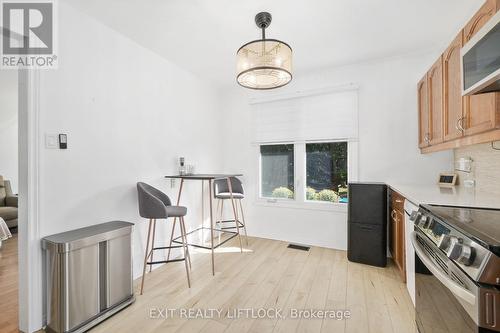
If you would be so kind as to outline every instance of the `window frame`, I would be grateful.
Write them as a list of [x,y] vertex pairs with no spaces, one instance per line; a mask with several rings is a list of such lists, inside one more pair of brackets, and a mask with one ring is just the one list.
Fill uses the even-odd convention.
[[[306,157],[306,144],[313,143],[324,143],[347,142],[347,149],[348,159],[347,163],[348,175],[348,182],[354,181],[358,181],[358,147],[359,143],[357,140],[341,139],[326,139],[322,140],[304,140],[276,142],[266,142],[256,143],[257,151],[258,170],[257,174],[258,180],[258,189],[255,200],[256,204],[260,206],[300,209],[347,212],[347,203],[306,200],[306,186],[307,180]],[[260,146],[267,145],[278,145],[293,144],[294,148],[294,199],[282,198],[271,198],[262,196],[262,186],[261,182],[262,170],[262,164],[260,150]]]

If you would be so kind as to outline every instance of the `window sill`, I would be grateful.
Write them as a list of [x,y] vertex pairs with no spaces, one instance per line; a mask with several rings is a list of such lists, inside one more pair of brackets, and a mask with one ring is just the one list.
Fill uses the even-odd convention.
[[312,201],[304,202],[298,202],[294,200],[280,199],[275,200],[259,198],[260,199],[255,200],[255,205],[259,206],[281,208],[285,208],[306,210],[327,211],[336,212],[347,213],[348,207],[347,203],[343,203],[317,202]]

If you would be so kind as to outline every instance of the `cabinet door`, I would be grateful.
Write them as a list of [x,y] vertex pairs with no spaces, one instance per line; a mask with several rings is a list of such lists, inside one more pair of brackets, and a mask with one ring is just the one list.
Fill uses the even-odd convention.
[[443,79],[442,62],[441,57],[431,68],[428,74],[429,96],[430,135],[430,144],[433,145],[443,142]]
[[463,110],[461,82],[461,67],[460,50],[462,46],[462,31],[455,39],[443,54],[443,79],[444,101],[443,106],[444,128],[444,140],[447,141],[455,139],[463,136],[462,124],[463,118]]
[[404,217],[399,210],[393,209],[391,212],[391,236],[390,238],[391,242],[391,246],[390,251],[394,262],[400,274],[403,281],[407,280],[406,279],[405,268],[405,262],[404,255],[405,257],[404,246]]
[[400,273],[402,280],[405,281],[406,279],[405,252],[405,237],[404,202],[405,198],[395,191],[391,191],[391,204],[390,211],[391,209],[390,220],[390,245],[389,249],[391,253],[394,262]]
[[[467,96],[464,98],[465,110],[465,114],[466,118],[464,122],[465,134],[470,135],[487,131],[497,127],[496,111],[497,113],[497,99],[498,93],[488,93],[479,95]],[[500,0],[487,0],[480,9],[468,23],[464,29],[464,44],[468,42],[498,10],[500,6]]]
[[418,100],[419,129],[419,147],[422,148],[426,147],[430,144],[429,121],[429,114],[428,91],[427,76],[424,76],[418,84],[417,88]]
[[468,96],[465,97],[465,122],[464,120],[465,135],[471,135],[491,130],[498,126],[499,119],[496,114],[500,112],[498,101],[500,93],[493,92],[495,93],[490,93]]
[[397,214],[395,209],[391,209],[390,220],[390,237],[389,250],[396,265],[397,265],[397,233],[398,235],[397,228]]
[[483,5],[470,20],[467,24],[464,29],[464,44],[468,42],[486,23],[498,10],[500,6],[500,0],[487,0]]

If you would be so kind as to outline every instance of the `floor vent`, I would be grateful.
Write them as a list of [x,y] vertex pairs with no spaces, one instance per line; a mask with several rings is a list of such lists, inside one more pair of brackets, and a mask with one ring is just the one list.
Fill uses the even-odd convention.
[[305,251],[309,251],[310,247],[308,246],[301,245],[295,244],[290,244],[289,243],[288,248],[300,250]]

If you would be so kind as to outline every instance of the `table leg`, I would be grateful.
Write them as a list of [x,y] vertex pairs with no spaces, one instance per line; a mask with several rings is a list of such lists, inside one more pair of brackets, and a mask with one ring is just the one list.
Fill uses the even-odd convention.
[[212,266],[212,274],[215,275],[214,255],[214,229],[213,210],[212,197],[210,194],[212,191],[212,187],[213,183],[211,179],[209,181],[209,201],[210,217],[210,221],[211,241],[211,246]]
[[[174,237],[175,228],[177,217],[175,217],[174,220],[171,232],[171,234],[169,246],[170,247],[172,246],[172,242]],[[177,204],[175,205],[179,206],[183,187],[184,179],[181,179],[181,181],[177,199]],[[170,256],[171,250],[171,248],[169,248],[168,251],[167,258],[166,260],[168,261]]]
[[[223,226],[223,217],[224,201],[223,199],[219,199],[218,201],[220,204],[220,214],[218,211],[219,221],[220,221],[218,225],[218,229],[223,230],[222,228]],[[221,234],[224,232],[222,231],[218,231],[218,241],[220,245],[221,239]]]
[[240,249],[241,253],[243,252],[242,249],[242,243],[241,236],[239,230],[239,226],[238,215],[233,195],[232,186],[230,178],[228,176],[227,181],[228,187],[230,194],[231,201],[234,215],[235,222],[237,230],[240,245]]

